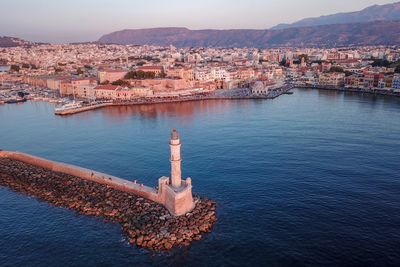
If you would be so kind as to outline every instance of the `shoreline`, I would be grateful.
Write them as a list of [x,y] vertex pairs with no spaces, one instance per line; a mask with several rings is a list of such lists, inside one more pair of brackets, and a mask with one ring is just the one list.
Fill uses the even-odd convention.
[[124,192],[108,186],[67,174],[46,169],[16,160],[7,158],[0,158],[0,185],[22,194],[34,197],[57,207],[63,207],[84,215],[103,217],[107,221],[120,224],[123,232],[130,244],[158,251],[163,250],[168,250],[174,247],[189,246],[193,241],[202,239],[203,235],[209,232],[216,220],[216,203],[208,199],[197,196],[195,198],[195,208],[184,216],[172,216],[168,210],[160,204],[128,192]]
[[305,89],[326,90],[336,91],[343,92],[349,92],[365,94],[378,95],[396,97],[400,97],[400,92],[392,92],[385,89],[379,90],[379,88],[373,89],[369,89],[353,87],[343,87],[323,86],[298,86],[294,88]]
[[126,101],[108,103],[104,103],[96,105],[86,106],[72,110],[68,110],[60,112],[55,112],[55,115],[65,116],[80,113],[105,107],[118,106],[144,105],[158,104],[169,103],[178,103],[195,101],[214,100],[238,100],[261,99],[274,99],[289,91],[293,89],[293,87],[289,86],[287,87],[278,89],[277,91],[272,91],[276,94],[258,96],[254,95],[244,96],[227,96],[205,95],[195,95],[193,96],[168,99],[156,98],[140,98],[135,101]]

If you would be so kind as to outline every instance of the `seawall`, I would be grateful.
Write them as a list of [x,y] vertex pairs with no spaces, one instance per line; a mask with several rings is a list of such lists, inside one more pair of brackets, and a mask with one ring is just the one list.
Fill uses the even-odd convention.
[[53,205],[67,208],[82,214],[102,217],[109,221],[119,223],[131,244],[156,250],[169,249],[175,246],[187,246],[194,240],[200,240],[205,233],[209,232],[216,220],[215,207],[215,202],[199,197],[194,197],[195,205],[190,212],[180,216],[173,216],[164,204],[160,202],[158,191],[152,188],[130,182],[117,177],[62,163],[55,162],[18,152],[0,151],[0,185],[45,201]]
[[316,86],[307,86],[301,85],[303,86],[298,86],[298,88],[308,89],[325,90],[329,90],[343,92],[361,93],[364,94],[380,95],[385,96],[400,97],[400,92],[397,92],[393,90],[382,89],[378,88],[373,89],[353,87],[344,87],[324,86],[320,86],[322,85]]
[[87,111],[92,110],[98,109],[104,107],[111,106],[114,104],[110,103],[104,103],[100,104],[94,105],[80,107],[80,108],[73,109],[61,111],[55,111],[55,115],[70,115]]
[[190,102],[208,100],[234,100],[269,99],[273,99],[278,97],[293,88],[292,86],[285,86],[275,91],[269,95],[265,95],[231,96],[217,96],[212,94],[198,95],[170,98],[143,98],[129,101],[125,101],[108,103],[86,106],[79,108],[68,110],[63,111],[55,112],[55,115],[59,115],[64,116],[71,115],[83,112],[97,109],[105,107],[116,106],[144,105],[158,104],[167,103],[175,103]]
[[140,184],[107,174],[84,168],[59,162],[49,160],[24,153],[0,150],[0,158],[7,158],[20,161],[29,164],[56,172],[60,172],[66,174],[74,176],[108,186],[121,191],[134,194],[145,198],[151,201],[161,204],[167,208],[173,216],[180,216],[186,214],[194,208],[194,203],[192,197],[192,188],[191,183],[186,185],[182,191],[174,194],[170,193],[166,193],[168,186],[168,181],[167,177],[161,177],[159,180],[159,190]]
[[26,163],[46,169],[71,175],[105,185],[109,186],[115,189],[130,193],[132,193],[158,203],[163,204],[158,197],[157,191],[153,188],[110,175],[88,169],[68,164],[53,161],[42,158],[24,153],[7,151],[2,150],[0,153],[0,158],[7,158],[20,161]]

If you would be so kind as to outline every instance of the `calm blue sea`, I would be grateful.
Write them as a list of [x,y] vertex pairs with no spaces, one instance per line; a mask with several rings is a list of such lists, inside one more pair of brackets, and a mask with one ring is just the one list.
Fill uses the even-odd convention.
[[0,106],[0,148],[31,153],[51,159],[71,163],[129,179],[136,179],[150,185],[155,185],[158,177],[169,174],[169,149],[168,142],[170,130],[175,127],[180,131],[182,141],[183,175],[193,177],[194,192],[215,199],[218,204],[218,220],[212,232],[188,248],[174,250],[167,253],[156,253],[130,246],[124,238],[118,225],[103,222],[100,218],[82,216],[0,187],[0,266],[337,266],[400,266],[400,99],[376,96],[298,89],[291,95],[285,95],[273,100],[209,101],[108,108],[66,117],[53,116],[53,104],[34,102]]

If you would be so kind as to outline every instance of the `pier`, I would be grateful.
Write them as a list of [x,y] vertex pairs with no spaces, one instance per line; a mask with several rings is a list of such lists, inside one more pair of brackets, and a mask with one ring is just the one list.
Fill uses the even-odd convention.
[[113,105],[113,103],[100,103],[102,104],[98,104],[85,106],[78,108],[61,111],[55,111],[55,115],[70,115],[79,113],[91,110],[93,110]]
[[190,177],[185,180],[181,179],[180,161],[180,141],[178,132],[174,130],[171,135],[170,145],[171,149],[171,177],[159,177],[158,189],[110,175],[92,170],[68,164],[53,161],[20,152],[4,151],[0,150],[0,185],[5,186],[19,192],[34,196],[53,204],[75,210],[80,213],[90,215],[102,216],[109,220],[120,223],[130,242],[137,245],[154,249],[169,249],[176,245],[189,245],[191,241],[201,239],[202,235],[210,230],[216,219],[215,210],[215,203],[204,198],[192,196],[192,182]]

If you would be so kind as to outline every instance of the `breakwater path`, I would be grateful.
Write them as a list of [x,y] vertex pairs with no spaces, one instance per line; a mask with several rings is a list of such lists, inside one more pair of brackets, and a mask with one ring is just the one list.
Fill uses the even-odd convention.
[[166,208],[161,205],[131,193],[120,191],[111,187],[63,173],[53,171],[8,158],[0,158],[0,185],[11,189],[17,192],[32,196],[58,207],[64,207],[85,215],[100,216],[109,221],[120,224],[124,233],[131,244],[155,250],[168,250],[176,246],[188,246],[193,240],[200,240],[205,233],[209,232],[216,219],[215,209],[217,205],[213,201],[200,197],[195,197],[195,207],[191,212],[179,217],[172,216]]

